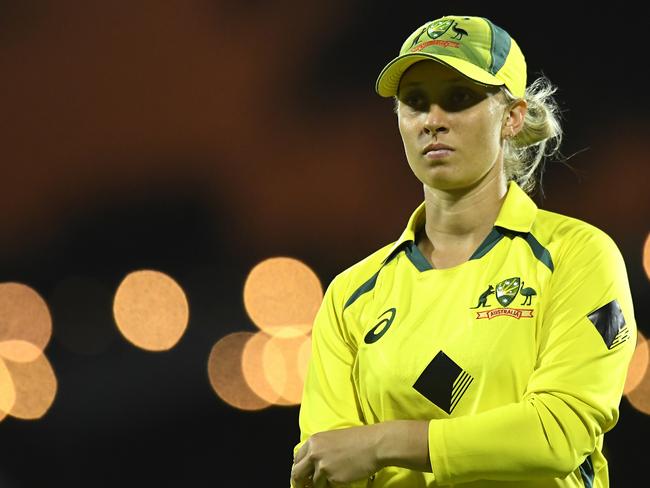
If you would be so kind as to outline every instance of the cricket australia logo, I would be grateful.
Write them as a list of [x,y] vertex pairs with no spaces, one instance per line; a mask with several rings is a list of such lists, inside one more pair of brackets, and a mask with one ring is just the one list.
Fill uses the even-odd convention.
[[[413,39],[409,48],[409,52],[415,52],[423,50],[431,46],[437,46],[458,48],[460,44],[454,40],[447,39],[447,40],[438,39],[451,29],[455,34],[451,39],[461,40],[463,36],[469,34],[464,30],[457,27],[457,23],[453,20],[446,20],[438,20],[424,26]],[[422,39],[425,34],[424,40]],[[429,40],[426,40],[428,36]]]
[[498,283],[494,286],[490,283],[487,288],[478,298],[477,305],[469,308],[473,309],[490,307],[491,305],[487,303],[490,295],[494,294],[499,306],[501,307],[485,311],[481,311],[477,312],[476,319],[491,319],[495,317],[506,315],[517,319],[533,317],[533,308],[523,308],[509,307],[518,295],[525,298],[522,302],[516,304],[520,306],[527,305],[532,305],[532,298],[538,294],[533,287],[524,287],[524,282],[518,277],[512,277]]
[[438,20],[433,22],[428,26],[427,30],[427,34],[430,39],[435,39],[441,36],[448,31],[451,26],[456,22],[452,20]]

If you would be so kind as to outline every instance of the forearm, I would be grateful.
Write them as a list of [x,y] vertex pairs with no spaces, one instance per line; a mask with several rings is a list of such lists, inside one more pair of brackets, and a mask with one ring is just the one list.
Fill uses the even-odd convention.
[[437,480],[440,484],[469,482],[479,480],[526,480],[536,478],[563,478],[576,470],[585,457],[595,449],[598,435],[602,432],[595,420],[600,414],[582,402],[565,395],[537,395],[519,403],[507,405],[476,414],[431,422],[429,430],[429,449]]
[[429,420],[394,420],[376,424],[378,430],[377,457],[381,466],[396,466],[426,472],[432,472],[429,455],[428,440],[428,430]]

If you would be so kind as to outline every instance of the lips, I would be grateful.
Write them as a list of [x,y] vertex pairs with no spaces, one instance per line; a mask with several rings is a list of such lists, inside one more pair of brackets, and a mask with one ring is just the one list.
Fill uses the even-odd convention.
[[422,154],[425,154],[432,151],[444,150],[453,151],[453,148],[444,144],[437,143],[435,144],[431,144],[426,146],[422,152]]

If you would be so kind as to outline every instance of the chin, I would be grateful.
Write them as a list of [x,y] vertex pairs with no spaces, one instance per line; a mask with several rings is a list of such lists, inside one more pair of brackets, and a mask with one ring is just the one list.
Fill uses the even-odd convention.
[[425,185],[432,189],[442,191],[454,191],[472,188],[475,184],[473,182],[450,177],[448,178],[438,176],[436,177],[432,177],[421,179],[424,185]]
[[430,166],[422,170],[418,176],[418,178],[423,184],[436,189],[452,189],[465,186],[469,183],[458,175],[454,175],[449,167],[441,165],[434,166]]

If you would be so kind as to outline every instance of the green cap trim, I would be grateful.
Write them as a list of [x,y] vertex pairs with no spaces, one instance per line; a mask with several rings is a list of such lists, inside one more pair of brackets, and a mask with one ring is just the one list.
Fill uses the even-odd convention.
[[490,28],[492,35],[491,55],[492,61],[488,71],[494,75],[503,67],[510,51],[512,41],[508,33],[503,29],[497,26],[487,19],[484,18]]

